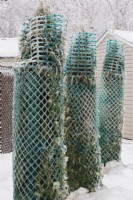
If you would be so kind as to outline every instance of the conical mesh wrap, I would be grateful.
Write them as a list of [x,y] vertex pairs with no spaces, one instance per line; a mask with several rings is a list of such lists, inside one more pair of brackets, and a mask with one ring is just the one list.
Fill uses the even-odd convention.
[[95,78],[96,58],[96,35],[91,33],[82,32],[77,34],[72,38],[69,52],[64,70],[64,102],[65,106],[64,111],[65,118],[64,122],[64,126],[67,150],[68,162],[67,170],[68,174],[68,182],[71,191],[78,189],[79,187],[83,187],[87,188],[90,192],[95,190],[100,187],[101,181],[101,166],[100,157],[99,136],[97,126],[96,101],[96,82]]
[[109,40],[107,43],[106,54],[102,73],[101,74],[101,80],[99,92],[99,101],[98,105],[99,113],[99,122],[100,142],[101,148],[102,162],[105,164],[110,161],[115,160],[119,161],[120,159],[121,145],[122,136],[123,120],[123,102],[124,80],[124,64],[123,45],[119,42],[115,40]]
[[[67,196],[68,188],[66,181],[66,147],[64,144],[64,133],[60,130],[61,119],[60,115],[61,111],[60,77],[64,58],[64,18],[59,15],[50,15],[48,16],[40,16],[31,19],[30,27],[31,33],[30,59],[18,63],[14,69],[15,80],[14,85],[14,200],[32,200],[36,199],[41,200],[65,200]],[[46,48],[42,48],[43,45]]]

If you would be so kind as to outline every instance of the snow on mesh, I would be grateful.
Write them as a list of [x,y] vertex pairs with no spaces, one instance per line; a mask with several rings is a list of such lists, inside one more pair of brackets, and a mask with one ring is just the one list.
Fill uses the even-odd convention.
[[65,130],[66,143],[68,150],[67,149],[68,163],[67,167],[68,177],[68,182],[71,192],[81,187],[86,187],[90,192],[95,190],[100,187],[101,179],[101,168],[100,157],[99,138],[97,126],[96,113],[96,82],[95,78],[96,56],[95,58],[96,50],[96,38],[95,34],[82,32],[72,38],[70,49],[67,59],[66,64],[64,71],[64,86],[65,98],[64,102],[65,108],[65,124],[64,122]]
[[[30,32],[26,30],[26,35],[22,38],[21,43],[27,38],[27,34],[29,34],[30,42],[29,50],[25,54],[21,53],[22,62],[18,63],[14,69],[14,137],[14,152],[13,156],[14,162],[14,199],[18,200],[28,199],[61,200],[65,200],[68,193],[68,187],[66,181],[67,178],[66,173],[66,164],[67,160],[65,156],[66,152],[66,148],[64,144],[64,135],[60,128],[61,121],[60,114],[61,110],[60,108],[61,104],[60,87],[60,76],[64,55],[64,18],[60,15],[50,15],[46,16],[39,16],[32,18],[30,23],[26,27]],[[21,47],[25,48],[25,44]],[[25,59],[29,57],[29,61]]]
[[101,150],[102,162],[105,164],[110,161],[115,160],[120,161],[121,145],[122,134],[123,122],[123,91],[124,81],[123,83],[124,77],[124,65],[123,46],[121,43],[115,40],[108,40],[107,45],[107,50],[105,58],[103,70],[101,76],[101,80],[99,92],[99,99],[98,103],[99,115],[99,122],[100,142]]

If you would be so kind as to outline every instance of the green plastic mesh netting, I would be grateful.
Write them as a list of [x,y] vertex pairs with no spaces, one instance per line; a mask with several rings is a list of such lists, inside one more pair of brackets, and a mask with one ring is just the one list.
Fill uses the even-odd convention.
[[80,32],[72,38],[69,52],[64,70],[64,79],[63,83],[64,87],[64,105],[65,103],[64,113],[65,115],[64,126],[66,141],[68,161],[67,169],[68,177],[68,183],[71,191],[78,189],[79,187],[83,187],[88,188],[89,192],[94,191],[100,186],[101,182],[101,166],[100,157],[99,136],[97,126],[96,103],[96,82],[95,78],[96,58],[96,35],[91,33],[84,32]]
[[106,53],[103,69],[101,76],[101,80],[99,92],[99,105],[98,103],[99,111],[99,124],[100,140],[101,150],[102,162],[105,164],[110,161],[115,160],[119,161],[120,159],[121,145],[122,134],[123,120],[123,98],[124,76],[124,64],[123,45],[119,42],[115,40],[108,40],[107,44]]
[[24,23],[22,27],[20,36],[19,37],[19,50],[21,57],[20,56],[21,60],[29,59],[31,57],[30,50],[30,19],[28,20]]
[[68,194],[66,167],[67,158],[65,157],[66,151],[66,147],[64,144],[64,133],[61,129],[61,105],[60,82],[60,77],[64,60],[64,45],[65,19],[60,15],[49,15],[47,16],[38,16],[31,19],[30,30],[30,45],[31,59],[26,60],[17,64],[14,69],[14,129],[14,135],[13,139],[14,147],[14,200],[65,200]]
[[8,153],[12,151],[12,108],[13,90],[13,80],[12,69],[8,67],[0,67],[0,153]]

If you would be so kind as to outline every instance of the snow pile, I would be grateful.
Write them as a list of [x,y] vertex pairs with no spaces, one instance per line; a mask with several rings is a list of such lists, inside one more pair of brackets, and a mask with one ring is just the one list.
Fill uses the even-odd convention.
[[[122,151],[122,162],[119,163],[115,161],[108,163],[108,164],[104,170],[103,188],[97,192],[95,193],[88,193],[87,189],[82,188],[70,194],[70,196],[66,199],[69,200],[133,200],[133,142],[131,141],[123,140]],[[0,155],[0,200],[13,200],[12,193],[13,193],[12,176],[12,154],[9,154],[5,155]]]
[[87,190],[83,188],[81,188],[75,192],[71,193],[67,200],[132,200],[133,198],[133,164],[131,165],[127,165],[127,166],[122,163],[118,163],[114,161],[114,162],[109,163],[107,167],[105,168],[104,172],[105,174],[103,182],[104,185],[103,188],[96,193],[91,193],[89,194]]
[[103,188],[97,192],[95,193],[88,193],[88,191],[86,189],[82,188],[70,194],[70,196],[66,199],[69,200],[133,200],[133,142],[131,141],[129,141],[123,140],[122,151],[122,161],[124,162],[119,162],[119,163],[115,161],[108,163],[108,164],[104,170]]
[[12,171],[12,154],[10,153],[8,154],[0,154],[0,200],[13,200],[13,188]]
[[68,196],[67,200],[132,200],[132,197],[133,193],[132,193],[127,190],[122,190],[124,189],[120,187],[116,187],[111,189],[104,188],[101,190],[100,190],[96,193],[89,193],[91,194],[87,193],[87,192],[84,188],[80,188],[79,190],[74,193],[71,193],[69,197]]

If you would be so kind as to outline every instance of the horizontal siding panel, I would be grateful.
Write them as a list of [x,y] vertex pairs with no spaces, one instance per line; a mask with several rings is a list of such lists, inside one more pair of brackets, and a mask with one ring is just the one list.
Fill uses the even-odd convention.
[[131,52],[132,51],[132,47],[129,46],[125,44],[124,47],[124,52]]
[[127,105],[128,104],[132,105],[133,99],[132,95],[131,97],[127,99],[127,97],[126,99],[124,95],[124,106],[126,101]]
[[106,51],[106,46],[107,45],[103,44],[99,46],[96,51],[98,53],[102,51]]
[[[126,84],[125,82],[124,86],[124,90],[127,94],[129,89],[129,93],[132,92],[133,91],[133,88],[130,87],[133,87],[129,84]],[[131,90],[132,90],[132,91],[131,91]]]
[[[133,89],[132,85],[133,83],[133,79],[128,79],[127,81],[127,78],[124,82],[124,88],[131,88],[132,87]],[[131,78],[131,77],[130,76],[130,78]]]
[[132,68],[133,63],[132,62],[131,60],[127,60],[126,62],[125,60],[125,71],[126,71],[128,67],[129,69]]
[[132,127],[124,127],[124,129],[123,129],[125,133],[127,133],[131,135],[133,134],[132,129],[133,131]]
[[130,64],[128,65],[132,64],[132,58],[130,57],[125,57],[125,64],[127,65]]
[[101,64],[103,64],[104,58],[104,56],[100,56],[102,57],[98,57],[96,61],[98,65]]
[[125,63],[128,61],[132,62],[132,54],[128,55],[127,55],[123,58],[125,58]]
[[133,97],[133,95],[132,91],[128,90],[129,91],[125,90],[124,91],[124,99],[128,101],[132,101]]
[[96,75],[98,76],[98,80],[100,78],[102,70],[99,69],[96,73]]
[[103,66],[99,66],[96,71],[96,73],[101,73],[101,72],[103,68]]
[[126,49],[124,52],[125,59],[127,56],[133,57],[132,56],[132,49]]
[[98,55],[96,61],[97,59],[97,62],[105,59],[103,58],[105,57],[102,53],[99,57]]
[[129,104],[125,104],[124,102],[124,113],[130,112],[129,111],[130,109],[132,113],[133,111],[132,104],[131,103]]
[[127,72],[128,73],[133,74],[133,72],[132,68],[128,67],[127,68],[125,71],[125,77],[127,81],[128,79],[128,77],[126,77]]
[[[102,72],[102,67],[101,69],[97,69],[96,74],[98,74],[100,76]],[[98,79],[100,78],[99,76]]]
[[127,57],[126,55],[125,60],[125,64],[126,64],[130,63],[128,64],[132,63],[132,54],[131,57]]
[[131,128],[132,127],[133,127],[131,120],[130,122],[125,122],[124,124],[125,128],[126,126]]
[[132,140],[133,138],[133,136],[132,135],[124,134],[123,133],[123,138]]
[[124,118],[128,118],[126,119],[131,118],[132,118],[132,113],[128,114],[130,113],[124,113]]
[[[131,108],[129,109],[133,111],[132,101],[124,101],[124,109],[126,109],[128,113],[128,109]],[[125,110],[124,112],[126,112]]]
[[132,52],[133,48],[124,48],[124,56],[126,57],[127,56],[131,56],[132,54]]
[[131,105],[125,106],[124,104],[124,112],[125,116],[127,114],[132,114],[132,112],[133,110]]
[[[133,81],[133,80],[132,76],[129,76],[127,80],[127,77],[125,77],[126,81],[132,81]],[[131,83],[132,85],[133,82]]]
[[127,67],[132,68],[133,64],[131,61],[132,60],[128,60],[126,61],[125,62],[125,69],[126,71]]
[[124,93],[124,100],[127,101],[132,101],[133,99],[133,95],[130,93]]
[[133,78],[132,73],[127,72],[129,73],[127,74],[126,72],[125,77],[125,79],[126,81],[131,80],[133,80]]
[[127,101],[128,103],[133,101],[132,93],[129,97],[128,93],[126,97],[126,94],[124,94],[124,101]]
[[133,76],[133,74],[131,72],[127,71],[124,73],[126,73],[126,77],[124,78],[128,79],[128,77]]
[[99,51],[104,48],[105,50],[106,48],[106,42],[102,42],[97,48],[96,51]]
[[105,49],[103,49],[97,52],[97,58],[104,57],[106,52]]
[[128,112],[128,109],[132,110],[133,113],[132,102],[131,100],[130,102],[124,101],[124,109],[127,110],[123,112]]
[[[124,124],[123,129],[128,131],[129,132],[133,130],[133,126],[131,124],[129,127],[129,124]],[[132,133],[133,135],[133,132]]]
[[[128,108],[130,109],[126,108],[125,107],[124,114],[126,116],[132,114],[132,109]],[[131,117],[132,119],[132,116]]]
[[131,93],[125,93],[124,95],[124,99],[128,101],[132,98],[133,94]]
[[101,42],[97,48],[98,49],[102,46],[104,45],[106,48],[106,44],[109,37],[105,37],[103,41]]
[[123,127],[123,132],[124,132],[130,135],[133,135],[133,131],[132,133],[133,128],[128,129],[128,127],[126,126]]
[[106,52],[106,45],[104,44],[102,45],[96,49],[96,53],[99,54],[99,52],[103,52],[101,51]]
[[99,69],[98,70],[102,68],[103,68],[103,61],[101,60],[100,62],[100,59],[97,63],[97,68],[95,69]]
[[129,135],[132,135],[133,137],[133,127],[131,127],[128,129],[127,129],[126,125],[124,128],[123,126],[123,133],[125,133]]
[[97,80],[100,80],[101,76],[101,72],[100,71],[96,73],[96,76]]
[[133,95],[131,90],[129,89],[131,88],[126,88],[126,85],[124,88],[124,96],[127,97],[128,100],[128,97],[132,97]]
[[127,93],[129,89],[129,91],[133,91],[133,89],[132,85],[126,84],[125,82],[124,88]]
[[125,114],[123,120],[124,118],[124,125],[129,124],[133,126],[132,120],[133,120],[132,116],[130,119],[125,117]]
[[130,119],[124,118],[124,125],[128,124],[126,123],[131,123],[133,127],[132,118]]
[[126,79],[124,84],[126,84],[124,85],[128,87],[129,85],[129,87],[133,84],[133,80],[131,79],[128,80]]
[[100,65],[104,63],[104,59],[103,58],[99,58],[97,61],[97,65]]
[[124,100],[127,101],[132,101],[133,99],[133,95],[130,91],[130,93],[124,92]]
[[132,68],[132,64],[133,64],[132,60],[125,60],[125,69],[126,71],[127,67]]

